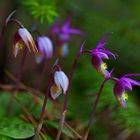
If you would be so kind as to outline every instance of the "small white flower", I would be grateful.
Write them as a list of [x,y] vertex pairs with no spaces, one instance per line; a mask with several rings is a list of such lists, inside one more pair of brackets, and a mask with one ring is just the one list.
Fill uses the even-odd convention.
[[53,46],[52,42],[48,37],[44,36],[41,36],[37,38],[37,42],[38,48],[40,52],[40,55],[37,55],[36,58],[37,63],[40,63],[44,58],[46,55],[46,58],[49,58],[47,59],[52,58],[53,52]]
[[52,98],[55,99],[63,92],[65,94],[68,88],[69,83],[69,79],[68,78],[63,71],[56,71],[54,74],[54,82],[50,90]]
[[28,47],[29,51],[33,50],[31,51],[36,52],[38,52],[37,48],[33,39],[31,35],[26,28],[19,28],[17,33],[15,34],[14,39],[13,51],[15,58],[17,55],[19,50],[23,48],[24,45]]

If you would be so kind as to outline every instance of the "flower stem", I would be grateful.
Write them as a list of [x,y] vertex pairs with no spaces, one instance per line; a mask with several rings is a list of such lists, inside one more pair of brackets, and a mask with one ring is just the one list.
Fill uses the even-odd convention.
[[76,57],[73,64],[72,68],[69,74],[69,85],[67,90],[66,93],[64,100],[63,108],[62,109],[61,118],[60,118],[58,131],[56,136],[56,140],[59,140],[61,136],[61,134],[63,127],[65,119],[66,111],[67,111],[68,97],[70,92],[68,91],[70,91],[70,87],[71,85],[72,79],[75,69],[77,65],[78,59],[79,61],[79,56],[76,56]]
[[45,110],[49,95],[50,88],[52,84],[53,78],[53,72],[51,72],[50,77],[48,83],[47,91],[46,92],[45,97],[42,108],[40,116],[39,121],[35,129],[35,135],[33,139],[33,140],[37,140],[39,136],[39,134],[41,130],[44,120],[45,114]]
[[17,73],[18,84],[20,82],[23,69],[25,64],[27,53],[27,48],[25,48],[21,58],[20,63],[19,69]]
[[4,25],[0,34],[0,48],[4,45],[2,44],[3,42],[3,38],[6,28],[6,26]]
[[99,101],[99,99],[105,84],[110,78],[105,78],[103,82],[102,83],[102,84],[98,93],[94,104],[93,105],[92,111],[88,124],[84,135],[83,140],[87,140],[88,136],[92,123],[95,113],[97,105]]
[[36,89],[39,90],[41,89],[41,84],[43,80],[48,64],[47,61],[44,61],[43,67],[41,73],[41,74],[38,79],[36,85]]

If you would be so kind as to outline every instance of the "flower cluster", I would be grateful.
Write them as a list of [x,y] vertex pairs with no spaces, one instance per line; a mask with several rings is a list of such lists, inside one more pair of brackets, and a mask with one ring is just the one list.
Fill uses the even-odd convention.
[[[14,21],[20,25],[20,27],[16,33],[15,34],[13,40],[13,53],[15,57],[16,57],[20,49],[21,50],[25,46],[28,48],[29,52],[34,51],[36,55],[36,62],[38,63],[42,62],[45,58],[47,59],[51,59],[53,55],[54,51],[54,45],[58,46],[60,52],[62,56],[63,56],[67,55],[68,51],[68,43],[72,34],[74,35],[78,35],[83,36],[83,32],[77,29],[73,28],[71,28],[71,18],[68,18],[60,27],[57,21],[52,27],[50,31],[50,37],[43,35],[38,36],[35,43],[33,38],[31,34],[29,32],[19,21],[15,20],[12,20]],[[126,100],[128,97],[126,90],[132,90],[132,86],[135,85],[140,86],[140,82],[139,82],[128,77],[135,76],[140,76],[140,74],[127,74],[123,76],[120,78],[116,78],[112,77],[112,74],[113,70],[109,71],[107,65],[104,61],[105,59],[109,59],[109,56],[113,57],[115,60],[117,55],[106,49],[105,50],[105,46],[109,43],[105,41],[106,37],[108,37],[113,32],[109,32],[100,40],[96,47],[91,50],[87,50],[85,51],[83,50],[85,42],[81,45],[80,49],[77,56],[75,56],[79,58],[80,55],[86,53],[90,55],[91,57],[91,61],[92,65],[95,69],[98,72],[106,78],[104,79],[112,79],[115,81],[114,90],[114,94],[117,99],[124,108],[128,107],[126,106]],[[69,79],[63,71],[59,69],[59,70],[53,72],[53,82],[50,88],[50,94],[54,100],[55,99],[62,93],[65,94],[69,86]],[[7,25],[11,18],[14,12],[10,14],[6,20],[5,24]]]
[[[127,96],[126,90],[131,91],[133,86],[136,85],[136,86],[140,86],[140,82],[137,81],[131,78],[132,77],[140,76],[140,74],[126,74],[124,75],[120,78],[112,77],[113,68],[110,72],[105,61],[103,61],[109,59],[110,56],[114,58],[115,60],[117,55],[106,49],[105,50],[105,46],[109,44],[104,40],[113,32],[109,32],[100,40],[96,47],[91,50],[83,50],[84,48],[85,42],[82,44],[77,54],[68,78],[66,74],[62,71],[60,65],[59,67],[58,63],[53,65],[52,68],[50,79],[48,82],[48,86],[43,105],[39,122],[43,123],[44,116],[46,103],[49,96],[50,95],[54,100],[59,97],[60,94],[66,94],[64,101],[62,120],[60,124],[61,128],[65,118],[65,113],[67,106],[67,104],[69,89],[72,80],[71,80],[76,66],[80,56],[81,55],[85,53],[90,55],[91,57],[91,63],[93,67],[98,72],[102,75],[103,75],[105,79],[104,80],[97,96],[91,117],[89,121],[88,129],[87,130],[87,135],[91,124],[91,120],[92,120],[95,113],[95,110],[104,85],[107,80],[111,80],[115,81],[114,88],[113,87],[114,93],[114,94],[116,98],[123,108],[127,108],[126,100],[128,99],[128,94]],[[13,43],[13,53],[15,58],[18,55],[19,51],[26,47],[28,48],[29,52],[33,51],[36,55],[36,62],[39,63],[46,59],[50,59],[53,57],[54,51],[55,50],[54,46],[58,46],[58,50],[60,55],[65,57],[68,53],[68,44],[71,38],[71,35],[78,35],[83,36],[83,32],[77,29],[73,28],[71,28],[71,18],[67,19],[62,26],[59,26],[57,21],[54,25],[53,25],[50,32],[50,36],[40,35],[37,38],[35,42],[30,32],[18,21],[19,20],[13,19],[11,20],[11,16],[16,12],[14,10],[8,17],[5,22],[5,23],[7,27],[8,22],[13,21],[17,23],[21,26],[20,27],[16,33],[14,34]],[[37,133],[41,130],[42,124],[37,125],[37,129],[36,133]],[[86,140],[87,136],[86,134],[83,140]],[[58,129],[60,131],[63,129]],[[0,37],[2,37],[2,33],[1,35]]]
[[104,36],[99,42],[97,46],[92,50],[88,50],[84,51],[83,48],[84,48],[84,44],[81,45],[78,55],[81,55],[82,53],[86,53],[91,55],[91,61],[94,68],[106,78],[111,79],[113,79],[115,81],[114,90],[114,94],[117,99],[122,106],[122,107],[127,108],[126,101],[127,98],[128,100],[128,94],[127,96],[126,90],[132,90],[132,85],[135,85],[140,86],[140,82],[134,80],[128,77],[135,76],[140,76],[140,74],[127,74],[118,79],[111,76],[113,69],[109,72],[107,69],[107,64],[102,60],[105,59],[109,59],[109,56],[112,56],[115,60],[117,55],[108,50],[104,49],[104,46],[108,44],[109,43],[104,41],[107,36],[113,33],[111,32],[110,32]]

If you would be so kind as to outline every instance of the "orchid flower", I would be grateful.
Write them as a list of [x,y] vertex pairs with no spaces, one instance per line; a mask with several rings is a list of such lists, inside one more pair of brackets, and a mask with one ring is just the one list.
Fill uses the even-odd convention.
[[135,76],[140,76],[140,74],[127,74],[123,76],[119,79],[117,79],[114,87],[114,93],[117,99],[124,108],[127,108],[126,101],[127,98],[128,100],[128,94],[127,96],[126,90],[132,91],[132,86],[135,85],[140,86],[140,82],[137,81],[130,78],[128,77]]
[[54,81],[50,89],[50,92],[53,99],[55,99],[62,93],[64,93],[65,94],[68,88],[69,83],[69,79],[68,78],[64,72],[60,70],[61,71],[56,71],[54,74]]
[[46,57],[48,59],[52,58],[53,52],[53,45],[51,40],[46,36],[39,36],[37,39],[37,46],[39,50],[39,53],[36,57],[36,62],[39,63]]
[[31,50],[36,53],[38,52],[38,50],[33,39],[31,35],[26,28],[19,28],[15,35],[14,34],[13,45],[13,53],[16,58],[17,55],[19,50],[20,50],[25,46],[23,45],[27,46],[28,49],[31,53]]
[[70,38],[72,34],[79,35],[83,35],[83,32],[77,29],[73,28],[70,27],[71,23],[71,18],[68,18],[61,27],[57,24],[59,23],[57,22],[52,26],[51,30],[51,34],[54,39],[55,36],[55,40],[56,44],[59,48],[59,54],[62,56],[66,56],[68,53],[68,43],[70,40]]
[[110,77],[112,72],[114,71],[112,69],[110,73],[107,69],[107,64],[102,60],[105,59],[109,59],[109,54],[111,57],[112,55],[115,60],[116,58],[116,54],[114,54],[108,50],[105,50],[103,47],[107,44],[109,44],[103,40],[106,38],[110,33],[111,35],[111,32],[110,32],[104,36],[100,41],[97,46],[97,47],[92,50],[83,51],[84,45],[81,46],[79,54],[80,55],[85,52],[86,53],[91,55],[92,57],[91,61],[94,68],[99,72],[105,77]]
[[110,77],[110,71],[109,73],[107,69],[107,65],[104,61],[103,63],[103,59],[109,59],[109,55],[113,57],[115,59],[116,59],[116,55],[109,51],[110,50],[105,50],[103,47],[108,44],[108,43],[104,41],[105,38],[110,34],[111,34],[111,32],[107,34],[102,38],[96,48],[95,48],[91,51],[92,61],[91,59],[92,63],[92,64],[96,70],[100,72],[103,76],[108,77]]

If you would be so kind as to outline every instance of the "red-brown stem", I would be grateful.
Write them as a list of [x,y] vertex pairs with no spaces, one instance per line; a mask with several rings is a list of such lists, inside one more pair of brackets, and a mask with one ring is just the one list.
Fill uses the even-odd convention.
[[39,121],[35,129],[35,135],[33,139],[33,140],[37,140],[39,136],[39,134],[41,130],[44,120],[45,116],[45,110],[49,95],[50,88],[52,84],[53,78],[53,72],[51,72],[50,77],[48,83],[47,91],[46,92],[45,97],[42,108],[40,116]]
[[61,118],[60,118],[58,131],[56,136],[56,140],[59,140],[61,136],[61,134],[63,127],[65,119],[66,112],[67,110],[68,98],[70,91],[69,93],[70,89],[70,88],[73,76],[77,63],[79,59],[79,56],[76,56],[76,57],[73,64],[72,68],[69,74],[69,85],[67,90],[66,93],[64,100],[63,108],[62,109]]
[[19,20],[15,19],[11,19],[7,22],[10,23],[8,22],[13,22],[20,26],[22,28],[24,28],[24,26]]
[[0,34],[0,48],[4,45],[2,44],[3,42],[3,38],[6,28],[6,26],[4,25]]
[[27,54],[27,47],[25,47],[23,54],[21,58],[19,69],[17,75],[18,73],[17,77],[19,83],[21,79],[21,75],[24,67]]
[[95,113],[97,105],[99,101],[99,99],[105,84],[110,78],[105,78],[103,82],[102,83],[102,84],[98,93],[94,104],[93,103],[93,107],[91,115],[86,129],[84,136],[83,135],[83,140],[87,140],[88,136],[92,123]]

